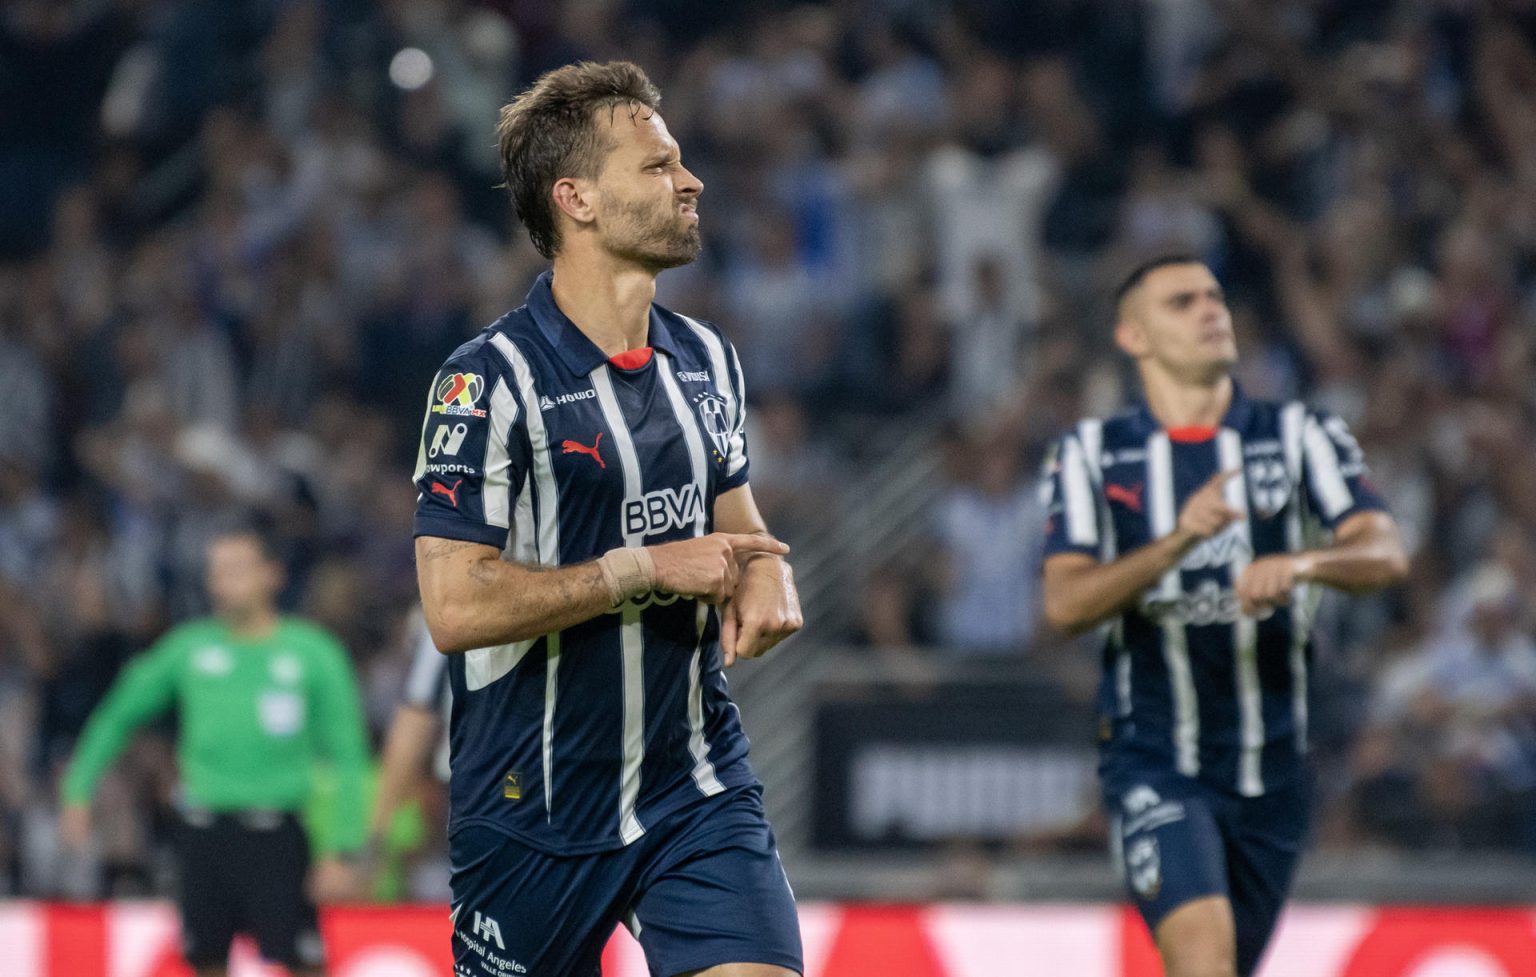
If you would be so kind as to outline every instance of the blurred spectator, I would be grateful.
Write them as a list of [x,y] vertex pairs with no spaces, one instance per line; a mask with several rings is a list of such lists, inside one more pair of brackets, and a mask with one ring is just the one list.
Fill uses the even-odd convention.
[[[280,528],[291,573],[284,606],[307,606],[349,637],[363,662],[384,658],[412,592],[408,481],[430,367],[521,297],[542,261],[512,228],[490,136],[498,106],[542,69],[580,57],[638,59],[667,93],[666,119],[704,182],[702,260],[662,278],[663,301],[708,312],[747,353],[755,487],[764,510],[801,553],[845,556],[822,613],[883,649],[929,645],[1026,653],[1034,638],[1032,471],[1038,446],[1073,418],[1121,403],[1124,371],[1110,346],[1106,283],[1149,251],[1192,250],[1208,259],[1230,291],[1250,395],[1309,398],[1341,413],[1359,434],[1416,560],[1412,596],[1323,605],[1317,641],[1341,688],[1378,698],[1357,751],[1355,698],[1320,704],[1315,730],[1336,795],[1402,788],[1414,801],[1401,825],[1349,825],[1397,845],[1461,845],[1503,838],[1535,750],[1517,702],[1488,706],[1490,675],[1516,676],[1536,622],[1455,611],[1490,553],[1535,604],[1536,452],[1536,36],[1511,4],[1223,2],[705,4],[655,0],[555,4],[430,0],[385,3],[26,0],[0,13],[0,178],[0,533],[0,699],[1,864],[18,885],[34,824],[46,825],[55,761],[121,660],[159,628],[201,610],[195,561],[210,527],[231,507],[256,506]],[[119,788],[141,815],[119,840],[128,887],[155,882],[157,764],[151,749]],[[831,532],[840,510],[902,490],[907,507],[867,554]],[[893,443],[923,472],[947,449],[953,478],[874,485]],[[1387,708],[1407,671],[1416,661],[1439,706]],[[1429,629],[1413,619],[1438,600],[1449,623]]]

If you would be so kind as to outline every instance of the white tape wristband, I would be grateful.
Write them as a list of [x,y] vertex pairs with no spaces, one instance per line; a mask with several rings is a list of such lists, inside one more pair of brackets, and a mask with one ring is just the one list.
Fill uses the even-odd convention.
[[608,589],[612,607],[616,607],[627,599],[651,592],[655,586],[655,569],[651,555],[646,548],[618,547],[607,552],[597,561]]

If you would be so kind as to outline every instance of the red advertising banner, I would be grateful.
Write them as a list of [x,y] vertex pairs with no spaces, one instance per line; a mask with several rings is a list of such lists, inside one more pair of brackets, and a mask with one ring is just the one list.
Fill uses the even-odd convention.
[[[1118,906],[996,905],[891,906],[811,904],[801,908],[808,977],[1160,977],[1161,968],[1135,912]],[[1258,977],[1536,977],[1536,908],[1477,909],[1445,907],[1401,908],[1301,905],[1288,911]],[[179,957],[176,916],[169,905],[150,902],[86,906],[13,902],[0,904],[0,975],[7,977],[191,977]],[[448,948],[449,924],[445,907],[357,907],[328,909],[322,920],[334,977],[453,977]],[[647,971],[638,947],[621,929],[604,954],[604,977],[645,977]],[[249,945],[241,943],[233,955],[231,977],[283,977],[282,969],[263,965]]]

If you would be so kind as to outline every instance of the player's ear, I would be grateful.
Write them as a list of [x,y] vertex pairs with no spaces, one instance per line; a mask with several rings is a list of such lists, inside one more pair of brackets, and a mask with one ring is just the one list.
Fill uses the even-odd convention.
[[1116,322],[1114,336],[1116,343],[1123,352],[1133,358],[1138,358],[1146,354],[1148,347],[1144,326],[1137,318],[1122,315]]
[[596,219],[595,200],[595,184],[590,181],[569,177],[556,180],[551,189],[551,196],[557,209],[579,225],[591,224]]

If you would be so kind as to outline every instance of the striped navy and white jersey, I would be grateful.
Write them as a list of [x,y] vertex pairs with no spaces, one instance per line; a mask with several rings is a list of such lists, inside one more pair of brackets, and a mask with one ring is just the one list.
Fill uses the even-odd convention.
[[[519,307],[453,353],[432,383],[415,476],[419,494],[415,534],[490,544],[520,563],[556,566],[594,559],[613,547],[656,544],[710,533],[716,497],[748,481],[742,373],[734,350],[714,326],[652,305],[649,328],[650,360],[634,370],[617,367],[560,311],[545,272]],[[717,613],[702,602],[654,591],[611,612],[557,633],[451,656],[451,830],[474,823],[497,829],[545,852],[577,855],[631,844],[662,817],[698,798],[756,782],[747,760],[748,745],[723,677]]]
[[1219,471],[1242,469],[1226,486],[1226,502],[1244,516],[1193,550],[1108,626],[1099,699],[1106,758],[1143,758],[1243,796],[1258,796],[1287,782],[1300,770],[1307,748],[1309,629],[1317,588],[1300,585],[1290,604],[1258,619],[1242,615],[1233,587],[1253,559],[1323,544],[1341,521],[1358,512],[1385,508],[1366,481],[1362,453],[1343,421],[1293,402],[1281,404],[1250,400],[1236,390],[1229,411],[1217,430],[1165,429],[1143,405],[1109,419],[1085,419],[1056,443],[1047,457],[1043,487],[1048,513],[1046,555],[1078,551],[1107,562],[1172,533],[1184,502]]
[[424,620],[418,611],[413,617],[411,626],[412,660],[402,699],[403,704],[437,714],[441,723],[442,735],[433,756],[433,772],[440,780],[447,781],[450,775],[450,751],[448,735],[452,698],[448,672],[450,657],[439,652],[433,642]]

